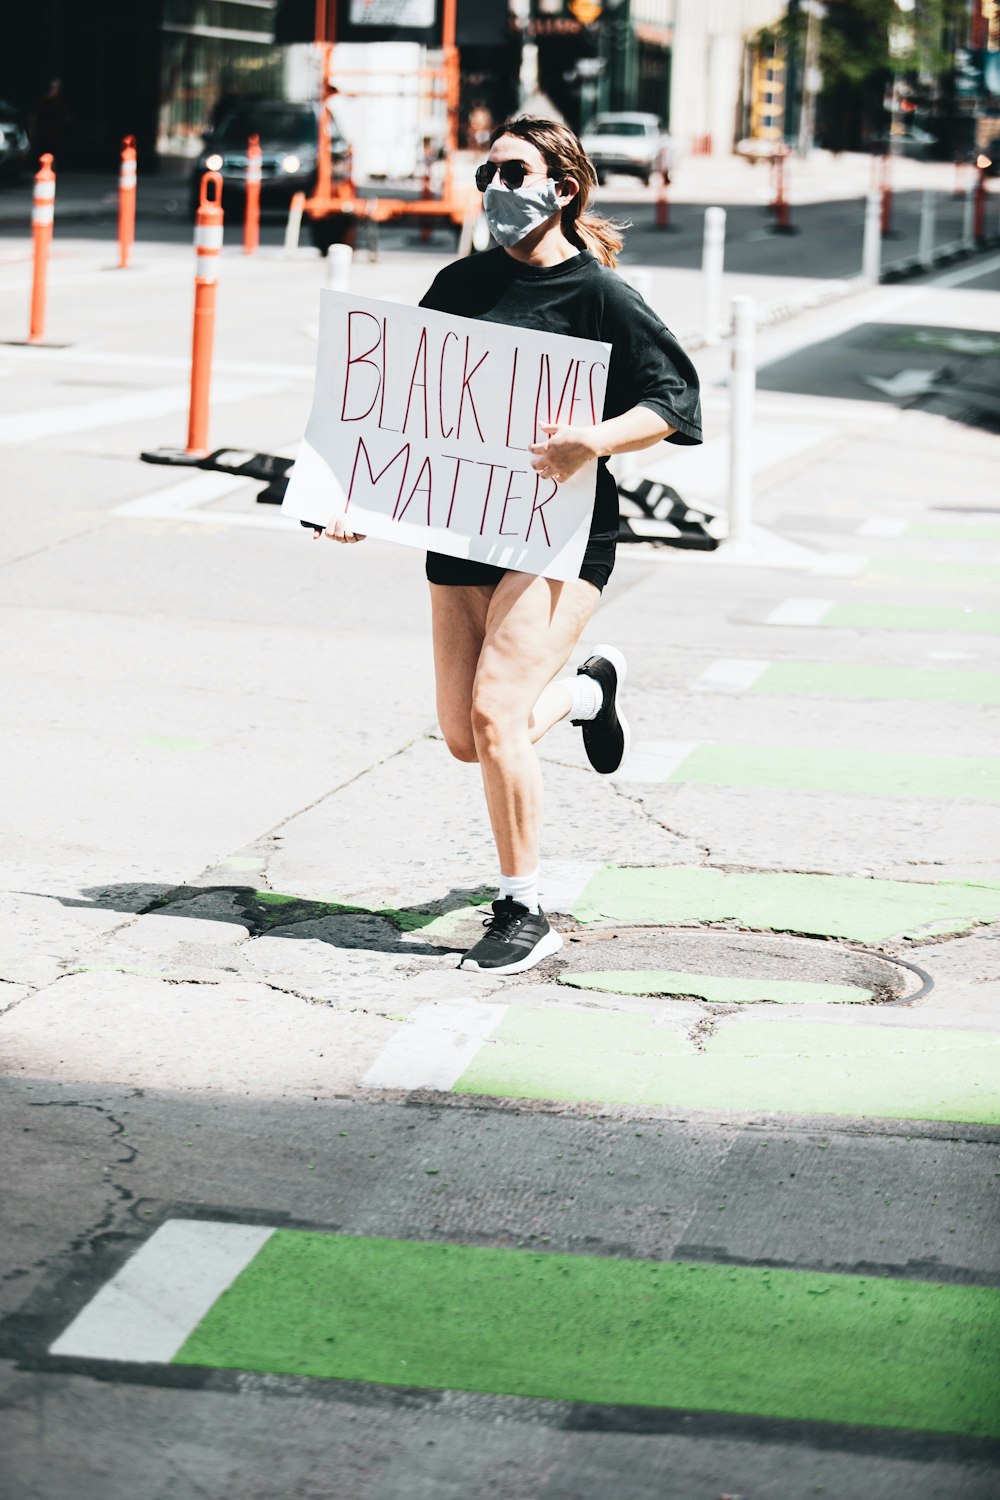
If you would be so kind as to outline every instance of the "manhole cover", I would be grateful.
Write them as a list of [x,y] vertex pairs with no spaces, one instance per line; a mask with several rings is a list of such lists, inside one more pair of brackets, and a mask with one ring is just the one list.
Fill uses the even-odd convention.
[[928,975],[908,962],[845,946],[835,941],[780,935],[629,925],[614,927],[590,927],[566,933],[562,951],[539,968],[508,980],[508,984],[553,981],[587,990],[636,995],[690,995],[719,1004],[763,1001],[774,1003],[850,1003],[887,1004],[909,1002],[927,993],[932,983]]

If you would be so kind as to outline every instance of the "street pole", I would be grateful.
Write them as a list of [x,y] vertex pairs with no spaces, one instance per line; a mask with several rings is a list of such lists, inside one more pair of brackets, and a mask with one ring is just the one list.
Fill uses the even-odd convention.
[[881,268],[881,242],[882,196],[879,187],[870,190],[867,196],[864,229],[862,265],[862,279],[876,286],[880,280]]
[[753,297],[739,296],[731,299],[733,326],[730,398],[729,503],[727,541],[732,542],[749,542],[752,527],[752,434],[756,376],[755,356],[756,302]]
[[934,262],[934,247],[936,228],[936,191],[931,188],[925,188],[922,195],[918,252],[919,262],[924,269],[932,269]]
[[726,210],[720,207],[708,207],[705,213],[703,243],[702,272],[703,300],[703,322],[704,336],[707,343],[714,344],[720,341],[721,309],[726,223]]

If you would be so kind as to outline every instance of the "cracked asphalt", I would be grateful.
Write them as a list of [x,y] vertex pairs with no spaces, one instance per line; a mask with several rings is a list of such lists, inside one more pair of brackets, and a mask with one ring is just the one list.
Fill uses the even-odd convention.
[[[0,1493],[21,1500],[229,1499],[390,1500],[604,1500],[800,1500],[800,1496],[980,1500],[997,1492],[996,1343],[988,1329],[872,1309],[873,1347],[856,1346],[860,1412],[822,1366],[853,1339],[828,1311],[839,1295],[991,1297],[998,1288],[1000,823],[996,779],[1000,541],[995,435],[939,401],[893,404],[863,381],[887,368],[873,329],[998,331],[1000,292],[986,260],[969,283],[885,287],[763,331],[755,453],[757,560],[624,546],[594,631],[628,656],[633,768],[609,783],[592,775],[572,727],[558,725],[542,746],[547,802],[543,892],[567,940],[553,960],[510,983],[455,969],[492,894],[494,860],[475,767],[450,762],[434,724],[428,612],[419,557],[399,547],[316,547],[257,506],[253,485],[193,493],[189,474],[139,465],[137,451],[178,441],[190,257],[156,245],[125,294],[104,272],[95,245],[66,239],[51,304],[67,350],[0,350],[13,412],[52,411],[51,433],[5,440],[10,476],[0,570],[5,640],[0,928],[0,1097],[7,1168],[0,1289]],[[294,1351],[342,1295],[332,1272],[288,1279],[307,1311],[291,1352],[201,1330],[197,1356],[51,1352],[173,1223],[265,1228],[279,1286],[280,1257],[364,1237],[399,1254],[403,1322],[421,1306],[421,1275],[404,1257],[428,1245],[527,1255],[606,1277],[610,1386],[588,1385],[556,1331],[525,1384],[455,1362],[499,1335],[477,1319],[490,1294],[456,1273],[455,1305],[468,1326],[409,1382],[375,1363],[377,1307],[355,1367]],[[220,294],[213,442],[291,452],[309,404],[317,266],[228,258]],[[644,1387],[626,1332],[648,1316],[613,1280],[631,1263],[720,1275],[717,1326],[691,1326]],[[662,472],[693,505],[717,505],[725,474],[726,350],[703,350],[708,442],[700,454],[665,457]],[[773,1272],[815,1292],[815,1331],[785,1345],[782,1319],[751,1315]],[[428,255],[399,252],[355,268],[359,293],[416,298],[430,273]],[[249,1327],[279,1292],[244,1290],[238,1273],[225,1285]],[[704,1352],[699,1386],[678,1374],[685,1339]],[[13,320],[21,297],[16,265],[0,281]],[[106,403],[148,394],[144,416]],[[432,1329],[406,1334],[430,1361]]]

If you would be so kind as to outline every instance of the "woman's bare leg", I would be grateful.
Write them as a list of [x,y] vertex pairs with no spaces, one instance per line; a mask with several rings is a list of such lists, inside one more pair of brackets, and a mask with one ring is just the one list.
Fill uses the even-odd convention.
[[531,874],[538,866],[542,803],[541,772],[532,742],[568,711],[568,694],[552,681],[567,660],[600,600],[599,590],[581,579],[564,583],[510,571],[495,586],[486,614],[484,633],[472,690],[471,725],[502,874],[513,876]]

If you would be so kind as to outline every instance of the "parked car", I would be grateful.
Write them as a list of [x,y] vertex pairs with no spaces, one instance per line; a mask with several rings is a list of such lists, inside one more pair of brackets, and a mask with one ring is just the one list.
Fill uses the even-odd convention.
[[933,160],[937,154],[938,137],[919,125],[907,123],[904,129],[875,139],[871,144],[876,154],[894,155],[919,160]]
[[18,111],[5,101],[0,100],[0,178],[7,181],[19,179],[29,167],[31,159],[30,144],[28,135]]
[[671,139],[663,130],[660,120],[653,114],[631,112],[599,113],[581,137],[583,146],[593,162],[599,183],[603,184],[609,174],[614,173],[636,176],[647,186],[654,171],[663,171],[668,177],[673,164],[673,147]]
[[[286,207],[296,191],[311,193],[316,183],[319,104],[263,100],[250,100],[234,106],[207,135],[194,167],[191,189],[193,208],[197,205],[201,179],[206,169],[220,172],[223,179],[223,204],[245,193],[248,137],[257,133],[262,150],[261,205]],[[350,148],[331,114],[331,157],[335,177],[347,173]]]

